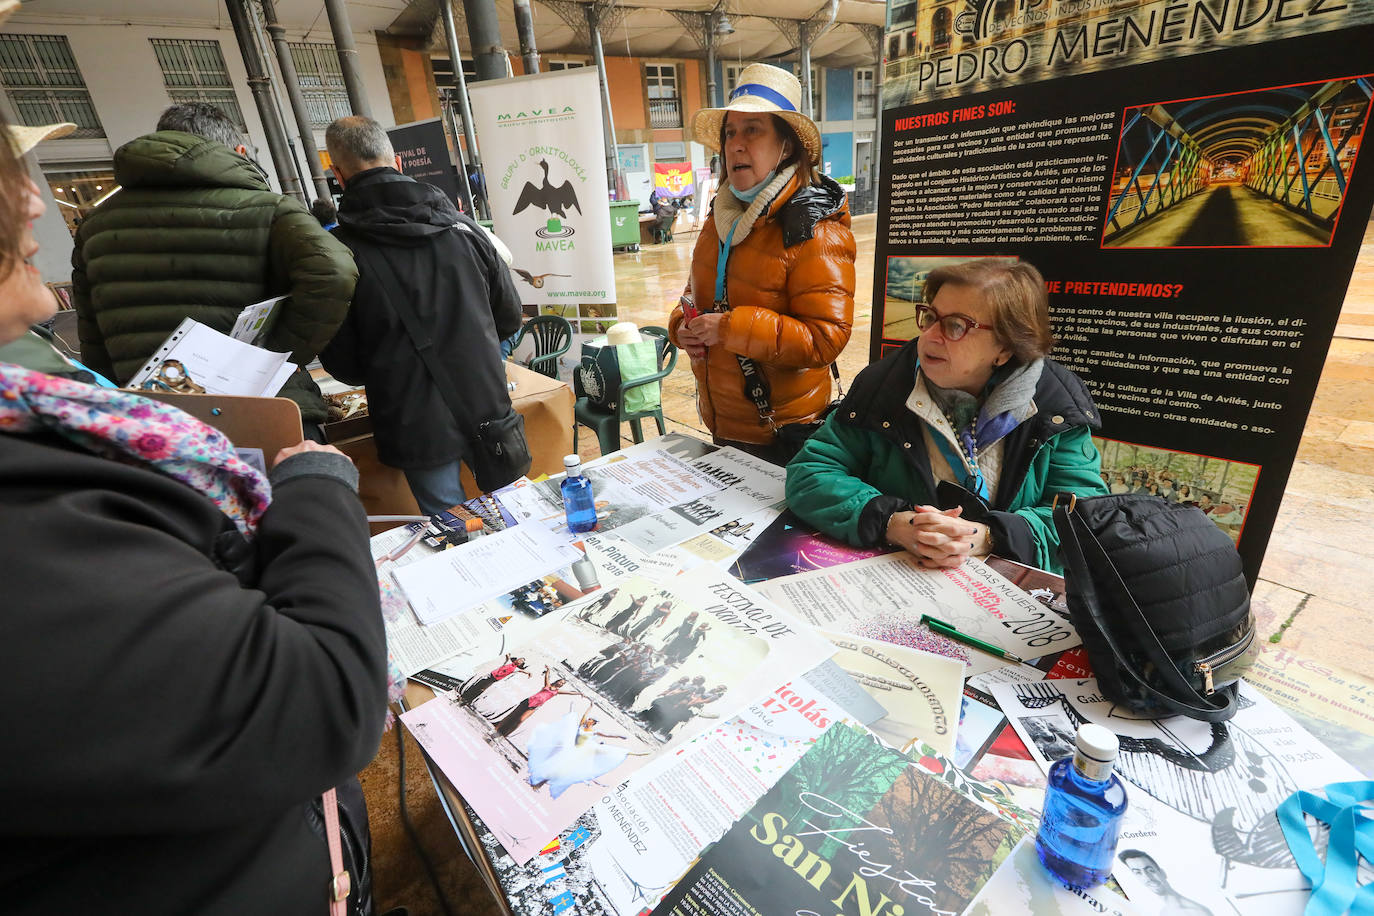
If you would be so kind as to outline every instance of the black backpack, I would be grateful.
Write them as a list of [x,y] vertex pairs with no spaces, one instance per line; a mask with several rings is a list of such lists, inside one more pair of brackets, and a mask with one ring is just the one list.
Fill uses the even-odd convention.
[[1235,714],[1239,679],[1260,651],[1242,563],[1233,543],[1200,509],[1140,493],[1087,498],[1063,497],[1057,499],[1053,518],[1061,541],[1068,607],[1104,696],[1135,714],[1156,718],[1178,714],[1209,722],[1223,722]]

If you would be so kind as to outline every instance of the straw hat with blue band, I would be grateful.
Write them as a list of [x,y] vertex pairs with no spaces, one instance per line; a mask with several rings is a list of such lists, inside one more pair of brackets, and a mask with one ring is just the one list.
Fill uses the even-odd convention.
[[695,114],[692,123],[693,139],[710,149],[719,151],[721,127],[728,112],[770,113],[785,120],[796,132],[806,148],[813,166],[821,162],[821,137],[815,122],[800,112],[801,87],[797,78],[789,71],[766,64],[754,63],[743,69],[725,107],[702,109]]

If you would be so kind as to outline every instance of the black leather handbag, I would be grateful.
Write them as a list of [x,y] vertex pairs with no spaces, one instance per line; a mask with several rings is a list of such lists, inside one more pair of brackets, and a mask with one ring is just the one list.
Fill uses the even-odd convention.
[[1081,499],[1069,496],[1057,498],[1053,517],[1061,542],[1068,607],[1104,696],[1134,713],[1155,718],[1179,714],[1209,722],[1223,722],[1235,714],[1239,679],[1255,660],[1260,648],[1242,563],[1232,541],[1199,509],[1146,495],[1128,494]]
[[479,423],[469,462],[477,485],[483,492],[488,493],[510,484],[528,472],[532,463],[524,428],[524,419],[511,407],[504,416]]

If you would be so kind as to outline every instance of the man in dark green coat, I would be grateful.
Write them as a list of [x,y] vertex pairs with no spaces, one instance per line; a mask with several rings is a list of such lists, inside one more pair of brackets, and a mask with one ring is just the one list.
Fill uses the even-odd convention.
[[[115,153],[114,173],[121,190],[89,215],[77,232],[73,257],[73,290],[83,363],[123,385],[187,316],[227,334],[244,306],[287,294],[264,345],[270,350],[291,353],[291,362],[304,367],[330,341],[346,316],[358,274],[350,252],[325,231],[303,203],[271,191],[263,170],[249,158],[238,128],[222,112],[205,102],[174,105],[161,116],[157,132],[130,141]],[[302,368],[292,376],[280,393],[298,403],[307,426],[324,421],[325,410],[320,391]]]

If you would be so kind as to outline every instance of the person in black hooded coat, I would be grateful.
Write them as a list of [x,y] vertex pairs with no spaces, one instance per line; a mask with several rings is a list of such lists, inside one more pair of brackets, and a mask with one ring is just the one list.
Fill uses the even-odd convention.
[[[434,187],[404,175],[384,129],[370,118],[348,117],[335,120],[325,132],[335,175],[344,186],[335,234],[354,254],[360,274],[350,313],[334,339],[321,353],[322,364],[337,380],[366,386],[379,461],[403,471],[422,511],[432,515],[464,500],[458,471],[476,434],[475,423],[503,415],[511,408],[499,342],[520,328],[521,302],[508,269],[485,231]],[[469,427],[454,417],[391,303],[408,303],[432,338],[435,355],[448,372],[473,425]]]

